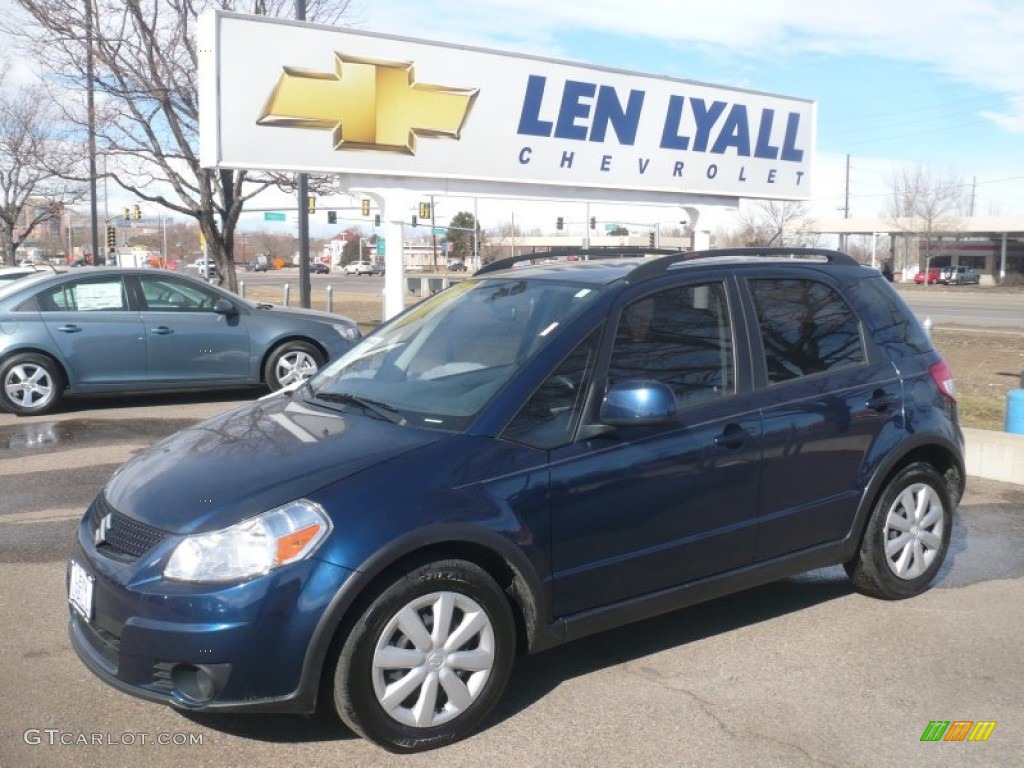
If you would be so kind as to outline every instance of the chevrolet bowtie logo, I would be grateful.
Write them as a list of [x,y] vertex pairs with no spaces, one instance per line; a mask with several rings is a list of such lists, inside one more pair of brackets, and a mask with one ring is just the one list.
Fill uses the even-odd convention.
[[380,62],[346,57],[335,53],[335,72],[320,72],[286,67],[262,112],[257,124],[333,130],[334,149],[356,148],[414,153],[417,136],[458,138],[479,89],[460,89],[415,83],[413,65],[409,63]]

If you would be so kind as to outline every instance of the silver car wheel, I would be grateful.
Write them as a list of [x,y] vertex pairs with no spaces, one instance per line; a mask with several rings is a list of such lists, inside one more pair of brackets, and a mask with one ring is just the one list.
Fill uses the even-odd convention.
[[883,529],[883,539],[886,560],[891,571],[900,579],[912,580],[921,576],[930,566],[942,548],[944,528],[944,513],[942,501],[934,489],[926,483],[916,483],[907,487],[894,501],[888,512]]
[[315,358],[304,350],[297,349],[288,352],[280,357],[276,366],[276,377],[282,387],[308,378],[317,372],[319,366]]
[[25,408],[40,408],[44,406],[53,398],[55,389],[53,381],[48,371],[42,366],[31,363],[23,363],[12,367],[8,372],[3,383],[7,397],[13,402]]
[[495,632],[489,616],[477,602],[463,594],[446,591],[428,594],[409,602],[388,622],[377,641],[372,663],[372,681],[378,703],[389,717],[407,726],[425,728],[440,725],[460,715],[473,705],[484,689],[495,662]]

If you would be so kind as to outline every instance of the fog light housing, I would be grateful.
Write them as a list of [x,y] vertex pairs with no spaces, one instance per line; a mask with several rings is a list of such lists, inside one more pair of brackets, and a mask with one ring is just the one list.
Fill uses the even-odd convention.
[[230,664],[203,665],[183,664],[177,664],[172,668],[170,677],[174,687],[173,695],[181,704],[186,705],[204,704],[214,699],[222,688],[230,672]]

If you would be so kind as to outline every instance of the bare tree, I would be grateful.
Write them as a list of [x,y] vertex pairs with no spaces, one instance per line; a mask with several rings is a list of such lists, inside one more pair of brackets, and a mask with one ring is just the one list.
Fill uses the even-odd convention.
[[[141,201],[149,202],[195,219],[223,278],[233,290],[237,284],[233,254],[235,231],[244,204],[269,186],[282,184],[282,178],[241,171],[206,169],[199,166],[196,16],[208,7],[286,17],[295,13],[292,0],[16,0],[28,17],[28,24],[7,23],[8,32],[21,40],[67,91],[61,99],[66,119],[84,132],[88,123],[83,97],[87,87],[85,47],[91,39],[95,66],[97,152],[103,157],[104,175]],[[348,9],[348,0],[308,0],[307,19],[336,25]],[[89,175],[80,168],[66,170],[69,177],[83,179]]]
[[[936,248],[941,235],[955,233],[962,228],[959,218],[965,210],[965,188],[960,178],[952,173],[942,175],[919,166],[912,169],[894,170],[890,179],[891,191],[887,213],[894,230],[917,236],[923,268],[928,270],[932,258],[937,255]],[[908,260],[909,238],[904,238],[905,246],[903,261],[904,269]]]
[[740,229],[736,236],[739,245],[759,247],[812,245],[817,237],[812,231],[814,223],[808,217],[808,209],[804,203],[796,201],[761,200],[752,202],[741,210],[739,219]]
[[64,206],[81,198],[86,190],[83,184],[61,178],[58,170],[72,161],[73,156],[80,153],[63,141],[57,132],[53,111],[41,87],[31,85],[21,88],[13,88],[0,92],[0,232],[4,245],[3,262],[14,265],[17,249],[29,238],[40,224],[60,215]]

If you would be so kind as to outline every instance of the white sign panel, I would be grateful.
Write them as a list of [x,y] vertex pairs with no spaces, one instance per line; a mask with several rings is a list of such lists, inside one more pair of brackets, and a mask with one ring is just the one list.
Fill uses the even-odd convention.
[[519,55],[338,29],[262,17],[210,11],[201,20],[200,58],[201,158],[204,166],[411,177],[745,197],[809,198],[816,110],[812,101]]

